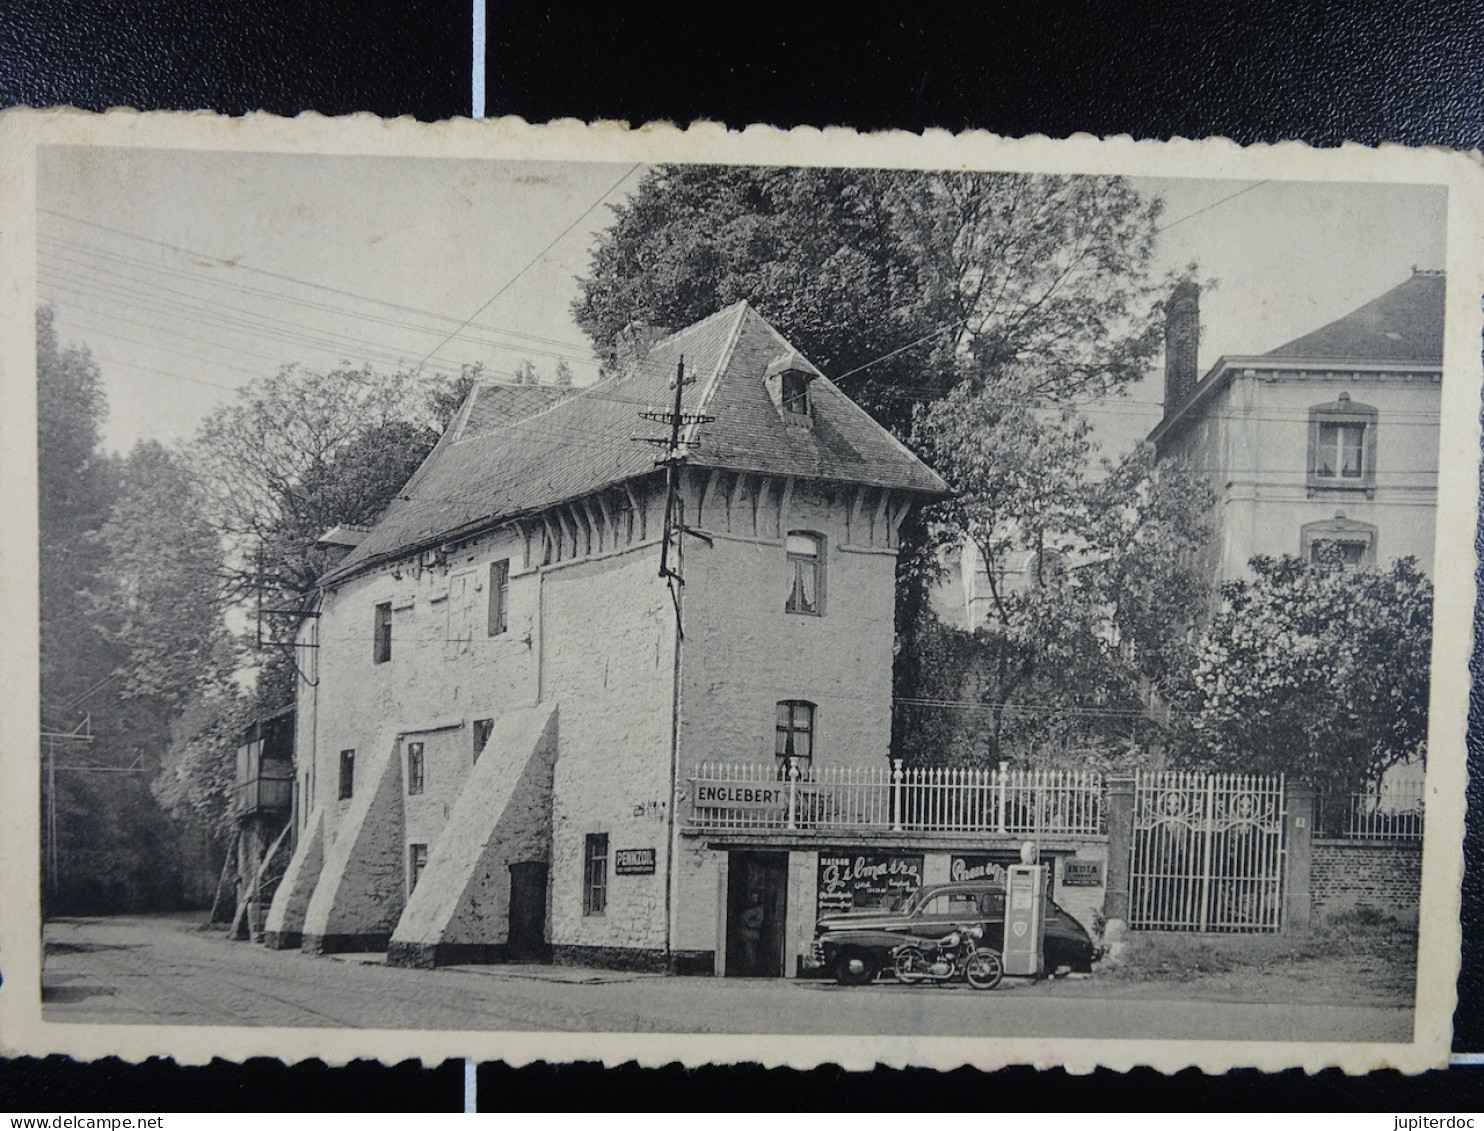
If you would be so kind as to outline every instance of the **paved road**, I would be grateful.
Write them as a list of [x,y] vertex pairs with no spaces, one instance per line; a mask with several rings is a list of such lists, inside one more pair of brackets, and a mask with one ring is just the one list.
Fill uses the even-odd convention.
[[1201,1039],[1329,1041],[1410,1041],[1412,1010],[1396,1004],[1357,1005],[1295,1000],[1265,1003],[1236,1000],[1233,991],[1197,991],[1085,980],[1003,985],[989,994],[962,987],[904,987],[886,983],[854,990],[816,982],[679,978],[542,967],[459,967],[428,971],[388,968],[355,956],[319,958],[227,941],[219,931],[202,931],[176,916],[61,920],[47,926],[48,955],[43,976],[44,1016],[58,1022],[621,1032],[769,1033]]

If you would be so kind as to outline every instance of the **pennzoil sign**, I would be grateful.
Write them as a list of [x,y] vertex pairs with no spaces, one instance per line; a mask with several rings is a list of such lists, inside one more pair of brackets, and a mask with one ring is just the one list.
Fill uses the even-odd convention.
[[642,848],[617,849],[614,855],[615,875],[653,875],[656,871],[656,849],[652,847]]

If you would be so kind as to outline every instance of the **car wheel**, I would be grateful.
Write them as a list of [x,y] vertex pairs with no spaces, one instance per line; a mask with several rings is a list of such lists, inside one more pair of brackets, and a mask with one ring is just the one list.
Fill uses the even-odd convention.
[[896,951],[894,965],[895,976],[899,982],[906,984],[914,984],[922,981],[926,978],[929,964],[921,949],[914,946],[905,946]]
[[836,979],[839,984],[849,986],[860,986],[870,984],[876,977],[879,970],[879,961],[868,952],[859,948],[849,948],[841,952],[836,965]]
[[999,954],[993,950],[986,949],[977,951],[968,961],[965,972],[969,985],[976,990],[989,990],[995,988],[1003,978],[1003,969]]

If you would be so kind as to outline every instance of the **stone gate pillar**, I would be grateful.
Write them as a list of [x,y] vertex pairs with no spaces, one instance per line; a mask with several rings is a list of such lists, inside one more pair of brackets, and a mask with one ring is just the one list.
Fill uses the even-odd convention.
[[1108,851],[1103,911],[1104,920],[1126,921],[1129,913],[1130,883],[1130,856],[1133,832],[1134,778],[1130,776],[1112,776],[1107,779],[1106,820],[1108,839]]
[[1314,789],[1304,785],[1286,784],[1286,813],[1283,832],[1285,849],[1281,933],[1307,934],[1310,930],[1312,921],[1312,847],[1315,801]]

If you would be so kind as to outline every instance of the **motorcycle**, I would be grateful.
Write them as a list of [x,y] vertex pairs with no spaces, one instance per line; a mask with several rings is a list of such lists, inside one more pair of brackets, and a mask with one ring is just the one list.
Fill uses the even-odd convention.
[[988,947],[980,948],[977,944],[983,937],[983,929],[977,925],[957,928],[937,941],[915,938],[893,949],[892,954],[896,979],[903,984],[940,983],[962,977],[975,990],[995,989],[1004,975],[999,952]]

